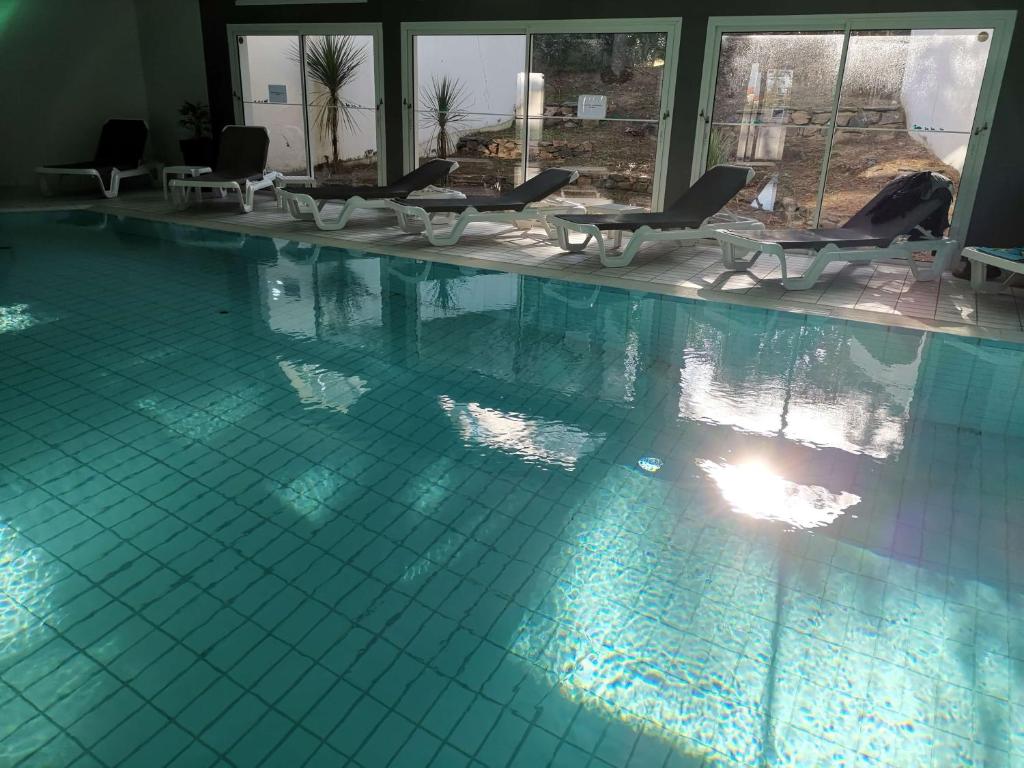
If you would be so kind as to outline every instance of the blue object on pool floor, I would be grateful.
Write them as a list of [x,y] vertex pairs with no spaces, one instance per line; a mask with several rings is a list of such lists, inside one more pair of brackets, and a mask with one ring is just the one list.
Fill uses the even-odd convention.
[[646,472],[655,473],[662,468],[663,464],[661,460],[655,457],[645,456],[638,460],[638,466]]
[[[0,765],[155,766],[854,765],[1016,764],[1024,761],[1020,734],[1024,478],[1024,351],[1020,346],[572,284],[340,250],[78,212],[1,216],[0,302]],[[670,467],[652,475],[635,467],[645,452]]]

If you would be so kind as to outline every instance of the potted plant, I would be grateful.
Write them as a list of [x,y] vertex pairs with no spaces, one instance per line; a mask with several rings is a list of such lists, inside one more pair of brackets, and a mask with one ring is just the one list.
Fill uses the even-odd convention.
[[211,133],[210,113],[207,105],[199,102],[186,102],[179,109],[180,125],[191,132],[191,137],[179,141],[184,163],[188,165],[201,166],[212,166],[214,162],[215,146]]

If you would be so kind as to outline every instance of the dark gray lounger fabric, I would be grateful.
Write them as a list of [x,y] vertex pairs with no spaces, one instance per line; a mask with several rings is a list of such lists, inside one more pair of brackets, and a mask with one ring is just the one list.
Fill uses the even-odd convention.
[[357,196],[367,200],[398,198],[404,198],[413,192],[443,181],[451,172],[456,163],[450,160],[434,159],[405,175],[392,184],[384,186],[367,186],[332,184],[300,190],[315,200],[337,200],[342,201]]
[[529,204],[542,200],[566,186],[572,179],[575,172],[571,170],[558,168],[550,168],[541,171],[538,175],[500,196],[475,196],[462,199],[442,199],[420,198],[413,200],[395,200],[399,204],[421,208],[430,213],[460,213],[471,207],[481,212],[521,211]]
[[559,219],[573,223],[594,225],[601,230],[613,230],[634,231],[644,226],[664,230],[697,228],[707,218],[719,212],[746,184],[750,169],[744,166],[720,165],[708,170],[682,195],[676,203],[660,213],[643,213],[559,215]]
[[48,165],[46,168],[93,169],[99,172],[107,187],[114,168],[125,171],[138,168],[142,164],[148,133],[148,127],[144,121],[129,119],[109,119],[103,126],[93,160]]
[[756,231],[744,231],[735,233],[764,244],[777,243],[785,248],[818,250],[830,244],[846,247],[888,247],[897,237],[909,235],[911,240],[929,236],[940,237],[949,225],[948,215],[952,200],[952,182],[944,176],[930,172],[918,172],[901,176],[891,181],[842,227],[835,229],[787,229]]
[[221,133],[217,159],[213,173],[205,174],[197,178],[206,181],[244,181],[249,179],[262,180],[266,167],[270,140],[267,128],[260,126],[245,126],[233,125],[224,127]]

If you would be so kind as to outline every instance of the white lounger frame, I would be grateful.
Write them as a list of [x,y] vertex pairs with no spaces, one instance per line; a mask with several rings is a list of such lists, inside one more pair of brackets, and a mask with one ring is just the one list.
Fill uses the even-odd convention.
[[[246,180],[244,188],[236,181],[218,181],[206,180],[201,176],[193,178],[172,179],[169,184],[173,201],[179,210],[187,209],[193,202],[199,202],[202,198],[202,189],[218,190],[222,196],[232,192],[236,194],[242,213],[250,213],[253,209],[255,191],[272,187],[280,174],[271,170],[265,173],[259,181]],[[196,200],[191,199],[194,193]]]
[[[391,201],[391,206],[398,217],[399,225],[403,232],[414,234],[422,233],[433,246],[448,246],[456,244],[469,224],[479,222],[509,223],[515,228],[526,231],[538,224],[543,225],[549,238],[555,238],[555,233],[550,223],[549,217],[560,214],[585,212],[585,206],[562,198],[550,198],[528,205],[520,211],[481,212],[471,206],[453,215],[447,212],[431,213],[420,207]],[[448,230],[440,232],[435,231],[433,216],[443,221]],[[578,172],[573,172],[567,185],[578,179]]]
[[[812,287],[830,263],[838,261],[854,263],[863,263],[886,258],[905,258],[916,280],[929,281],[937,279],[950,265],[959,248],[957,241],[949,238],[931,238],[913,241],[902,239],[895,241],[886,247],[844,247],[834,242],[819,249],[791,248],[789,254],[813,256],[813,260],[802,275],[792,278],[788,276],[786,257],[788,252],[778,243],[767,243],[746,237],[738,232],[718,230],[714,236],[721,245],[724,265],[729,270],[743,271],[751,268],[762,255],[771,255],[779,260],[782,276],[781,283],[787,290],[804,290]],[[919,263],[913,257],[913,253],[923,251],[936,251],[936,256],[931,264]]]
[[344,229],[357,210],[375,209],[380,210],[392,210],[391,201],[387,199],[368,200],[356,195],[341,202],[342,210],[334,217],[324,215],[320,208],[316,199],[306,193],[292,192],[275,186],[275,192],[281,205],[297,221],[313,221],[320,230],[333,231]]
[[152,178],[154,166],[148,163],[129,170],[121,170],[116,168],[112,170],[109,188],[105,187],[102,176],[98,170],[94,168],[37,167],[35,171],[39,176],[39,183],[42,194],[46,196],[52,195],[55,191],[49,184],[49,176],[82,176],[95,178],[104,196],[111,199],[118,197],[120,184],[122,179],[148,175]]
[[[603,232],[595,225],[570,222],[555,216],[551,220],[551,225],[556,229],[559,246],[567,252],[583,252],[592,240],[596,242],[601,263],[605,266],[615,268],[629,265],[641,247],[648,242],[671,241],[682,243],[714,238],[717,234],[716,227],[726,226],[737,229],[763,229],[763,224],[755,219],[744,217],[733,217],[729,214],[719,213],[705,219],[698,228],[678,229],[660,229],[648,226],[641,226],[633,232],[625,248],[621,248],[624,230],[605,230],[613,233],[612,242],[608,244]],[[587,235],[581,243],[572,243],[569,238],[569,230]]]
[[[1024,274],[1024,261],[1016,261],[987,253],[972,247],[963,248],[962,256],[971,262],[971,287],[978,293],[986,292],[987,293],[998,292],[1004,289],[1015,274]],[[986,265],[991,265],[1009,273],[1005,279],[998,282],[993,286],[987,280],[987,274]]]
[[[626,247],[622,248],[623,235],[627,230],[602,230],[594,224],[574,223],[555,216],[551,219],[552,226],[556,229],[559,246],[567,252],[582,253],[592,240],[596,242],[601,263],[607,267],[624,267],[630,264],[641,247],[646,243],[661,241],[689,242],[714,237],[713,226],[727,226],[737,229],[763,229],[763,225],[755,219],[719,212],[704,220],[698,228],[676,229],[663,229],[644,225],[633,231]],[[582,242],[573,244],[569,238],[569,230],[586,235]],[[753,179],[754,172],[751,168],[747,175],[747,184]],[[609,247],[604,232],[613,233]]]
[[[325,200],[318,200],[306,193],[290,191],[278,183],[274,188],[280,206],[287,210],[293,219],[301,221],[313,221],[320,230],[335,231],[345,228],[357,210],[379,210],[396,212],[396,205],[388,198],[368,200],[359,196],[354,196],[337,202],[342,203],[342,210],[334,217],[324,215],[320,206]],[[456,199],[465,198],[462,194],[444,190],[437,190],[436,196],[442,195]]]

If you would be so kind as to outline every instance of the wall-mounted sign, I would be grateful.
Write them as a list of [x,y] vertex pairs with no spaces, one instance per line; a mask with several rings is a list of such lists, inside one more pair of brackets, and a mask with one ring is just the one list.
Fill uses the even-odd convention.
[[287,104],[287,85],[269,84],[268,87],[268,103],[277,104]]
[[607,111],[607,97],[603,95],[580,95],[578,99],[577,112],[577,116],[582,119],[605,119]]

